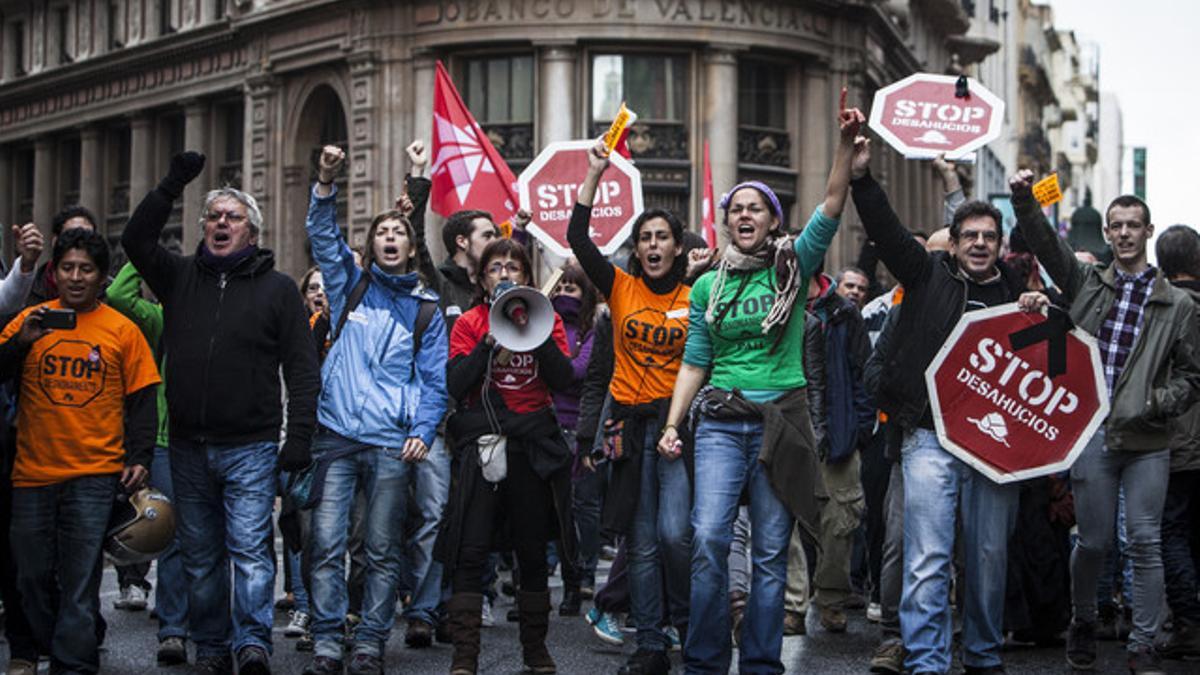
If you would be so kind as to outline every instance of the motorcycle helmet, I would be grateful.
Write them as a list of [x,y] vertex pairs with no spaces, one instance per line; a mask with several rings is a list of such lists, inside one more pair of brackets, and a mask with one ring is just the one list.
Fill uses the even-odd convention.
[[104,545],[105,555],[116,565],[127,565],[148,562],[162,554],[173,542],[175,530],[175,515],[172,502],[157,489],[146,487],[131,495],[118,494],[110,518]]

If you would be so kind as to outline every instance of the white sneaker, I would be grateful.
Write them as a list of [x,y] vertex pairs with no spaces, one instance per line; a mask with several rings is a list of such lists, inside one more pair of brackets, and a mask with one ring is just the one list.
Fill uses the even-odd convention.
[[882,612],[880,603],[871,602],[866,609],[866,617],[869,622],[879,623],[882,619]]
[[299,637],[305,634],[310,624],[311,620],[309,614],[297,611],[291,612],[291,622],[285,627],[283,632],[286,637]]
[[148,592],[139,586],[132,586],[128,588],[129,594],[126,609],[130,611],[144,611],[148,605]]
[[493,616],[491,600],[485,596],[482,603],[481,624],[484,627],[495,627],[495,621]]

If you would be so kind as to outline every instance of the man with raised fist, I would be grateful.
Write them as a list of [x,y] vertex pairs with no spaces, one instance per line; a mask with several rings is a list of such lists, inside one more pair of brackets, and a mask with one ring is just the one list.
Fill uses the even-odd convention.
[[[273,613],[274,566],[269,547],[277,470],[300,470],[310,463],[319,373],[302,299],[294,281],[274,269],[274,253],[257,245],[263,218],[254,197],[230,186],[208,191],[199,220],[203,238],[193,256],[174,255],[157,242],[174,203],[204,166],[205,157],[193,151],[175,155],[165,178],[145,196],[130,219],[121,239],[125,251],[164,307],[164,345],[167,356],[167,396],[170,419],[170,460],[179,517],[178,533],[190,590],[191,636],[197,647],[197,664],[204,673],[232,673],[231,647],[241,675],[268,673]],[[286,440],[278,450],[283,417],[280,370],[287,390]],[[233,563],[234,602],[230,616],[229,561]]]

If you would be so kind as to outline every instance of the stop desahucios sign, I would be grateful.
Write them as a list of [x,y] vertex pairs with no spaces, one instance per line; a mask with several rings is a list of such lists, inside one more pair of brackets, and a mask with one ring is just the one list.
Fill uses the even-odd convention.
[[[567,227],[588,167],[587,152],[596,144],[594,140],[554,142],[548,145],[517,178],[521,207],[530,212],[533,219],[526,229],[557,256],[568,257],[572,255],[566,236]],[[604,255],[612,255],[629,235],[634,221],[643,210],[643,199],[640,172],[624,157],[614,153],[610,157],[610,166],[602,176],[594,198],[590,226],[590,237]]]
[[962,158],[999,137],[1004,119],[1004,102],[974,79],[968,78],[968,95],[962,99],[956,96],[957,78],[953,76],[918,73],[878,90],[874,96],[869,123],[870,127],[898,151],[909,158],[932,158],[943,153],[950,159]]
[[995,482],[1006,483],[1047,475],[1068,469],[1109,413],[1109,399],[1096,339],[1077,328],[1057,330],[1059,358],[1065,365],[1065,372],[1051,377],[1055,340],[1038,340],[1021,348],[1014,348],[1014,337],[1031,328],[1033,333],[1054,333],[1044,314],[1020,312],[1015,303],[965,313],[924,373],[937,434],[944,448]]

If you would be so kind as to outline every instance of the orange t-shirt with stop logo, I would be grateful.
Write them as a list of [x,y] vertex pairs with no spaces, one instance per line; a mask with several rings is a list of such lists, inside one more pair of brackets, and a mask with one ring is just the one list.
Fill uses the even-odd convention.
[[686,342],[689,314],[690,287],[680,284],[671,292],[660,295],[653,292],[643,280],[614,267],[615,276],[608,303],[611,311],[613,324],[614,369],[610,387],[614,400],[624,405],[639,405],[672,396]]
[[[160,382],[158,367],[142,333],[129,319],[103,303],[94,310],[77,314],[77,326],[71,330],[55,330],[35,342],[26,356],[22,369],[17,421],[17,451],[11,480],[15,487],[39,487],[83,476],[116,473],[124,469],[125,396]],[[27,315],[41,306],[62,309],[61,301],[55,300],[24,310],[0,334],[0,342],[5,342],[18,333]]]

